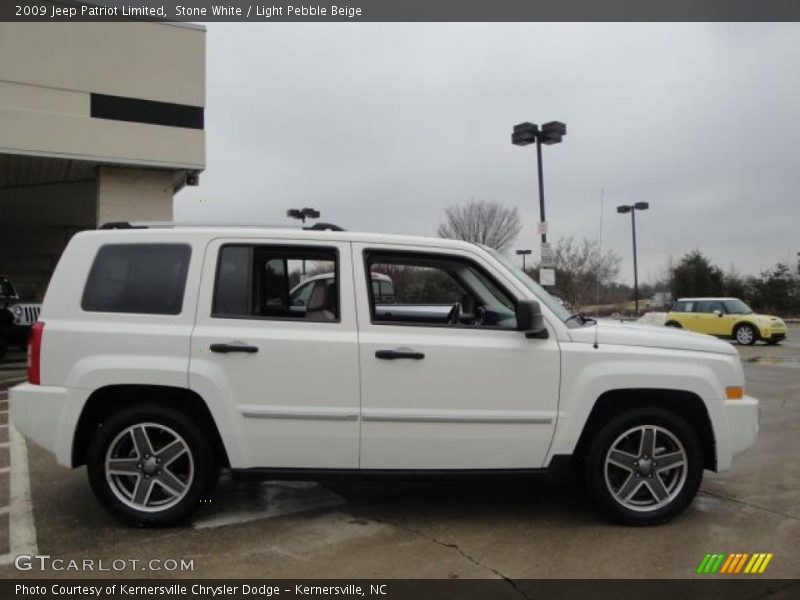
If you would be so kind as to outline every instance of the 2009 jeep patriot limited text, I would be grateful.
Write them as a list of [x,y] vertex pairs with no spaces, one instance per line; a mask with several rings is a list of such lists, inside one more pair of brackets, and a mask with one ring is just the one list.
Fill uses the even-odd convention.
[[[187,518],[216,481],[221,468],[272,478],[323,478],[333,475],[469,475],[540,472],[568,459],[583,470],[590,495],[610,516],[628,523],[660,523],[684,510],[697,492],[704,469],[727,471],[734,455],[755,443],[758,426],[758,400],[745,395],[743,371],[733,346],[712,337],[673,329],[610,323],[574,316],[504,257],[491,249],[459,241],[316,230],[213,227],[153,227],[83,232],[72,238],[53,276],[29,345],[29,381],[10,390],[14,426],[70,468],[86,464],[90,483],[103,505],[125,520],[142,525],[165,525]],[[374,280],[391,277],[394,309],[376,311]],[[290,301],[290,292],[307,278],[326,273],[301,301]],[[413,310],[414,305],[447,310]]]

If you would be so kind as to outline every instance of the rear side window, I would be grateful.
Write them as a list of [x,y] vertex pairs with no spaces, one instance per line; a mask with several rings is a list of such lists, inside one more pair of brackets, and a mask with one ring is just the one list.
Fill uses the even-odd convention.
[[695,303],[690,301],[680,301],[675,304],[672,310],[674,312],[692,312]]
[[698,301],[695,305],[693,312],[698,313],[711,313],[717,310],[723,313],[725,312],[723,304],[719,301]]
[[114,244],[102,246],[95,257],[84,291],[81,305],[84,311],[95,312],[177,315],[181,312],[186,280],[192,249],[186,244]]
[[337,322],[339,318],[339,304],[337,254],[334,249],[311,247],[244,245],[225,245],[220,249],[212,312],[212,316],[226,318],[256,318],[289,319],[324,322]]

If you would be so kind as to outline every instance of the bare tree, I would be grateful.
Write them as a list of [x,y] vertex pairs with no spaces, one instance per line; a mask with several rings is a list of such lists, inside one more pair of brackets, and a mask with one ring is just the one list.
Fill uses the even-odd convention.
[[556,245],[554,255],[558,288],[564,295],[566,300],[576,307],[581,307],[594,302],[598,281],[602,288],[609,286],[619,273],[621,259],[619,255],[611,249],[601,253],[598,240],[583,238],[580,242],[576,242],[573,237],[561,237]]
[[479,202],[473,201],[465,205],[455,205],[447,208],[445,212],[445,222],[438,227],[438,235],[443,238],[457,239],[482,244],[503,252],[509,249],[519,234],[522,228],[522,224],[516,207],[506,207],[494,202]]

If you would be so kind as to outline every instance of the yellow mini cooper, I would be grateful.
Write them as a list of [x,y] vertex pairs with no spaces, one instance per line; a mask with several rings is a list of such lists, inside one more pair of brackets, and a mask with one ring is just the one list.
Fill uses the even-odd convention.
[[755,314],[743,301],[733,298],[682,298],[677,301],[667,315],[665,325],[736,340],[741,345],[751,345],[761,339],[770,344],[776,344],[786,338],[786,323],[779,317]]

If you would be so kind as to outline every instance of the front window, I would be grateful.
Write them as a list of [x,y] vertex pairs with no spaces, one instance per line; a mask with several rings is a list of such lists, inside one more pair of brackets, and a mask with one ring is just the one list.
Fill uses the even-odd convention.
[[395,303],[395,296],[392,282],[389,280],[384,280],[373,278],[372,281],[372,293],[376,304],[391,304]]
[[481,246],[500,262],[528,289],[533,292],[537,299],[550,309],[558,318],[565,322],[576,323],[574,319],[570,320],[571,314],[558,300],[551,295],[522,270],[515,265],[506,257],[492,248]]
[[732,300],[728,300],[724,301],[724,305],[725,309],[728,314],[752,314],[753,312],[751,308],[742,301],[737,299]]
[[513,298],[481,268],[466,259],[438,254],[391,252],[383,253],[375,251],[367,253],[367,263],[370,281],[372,321],[376,323],[509,329],[516,329],[515,303]]

